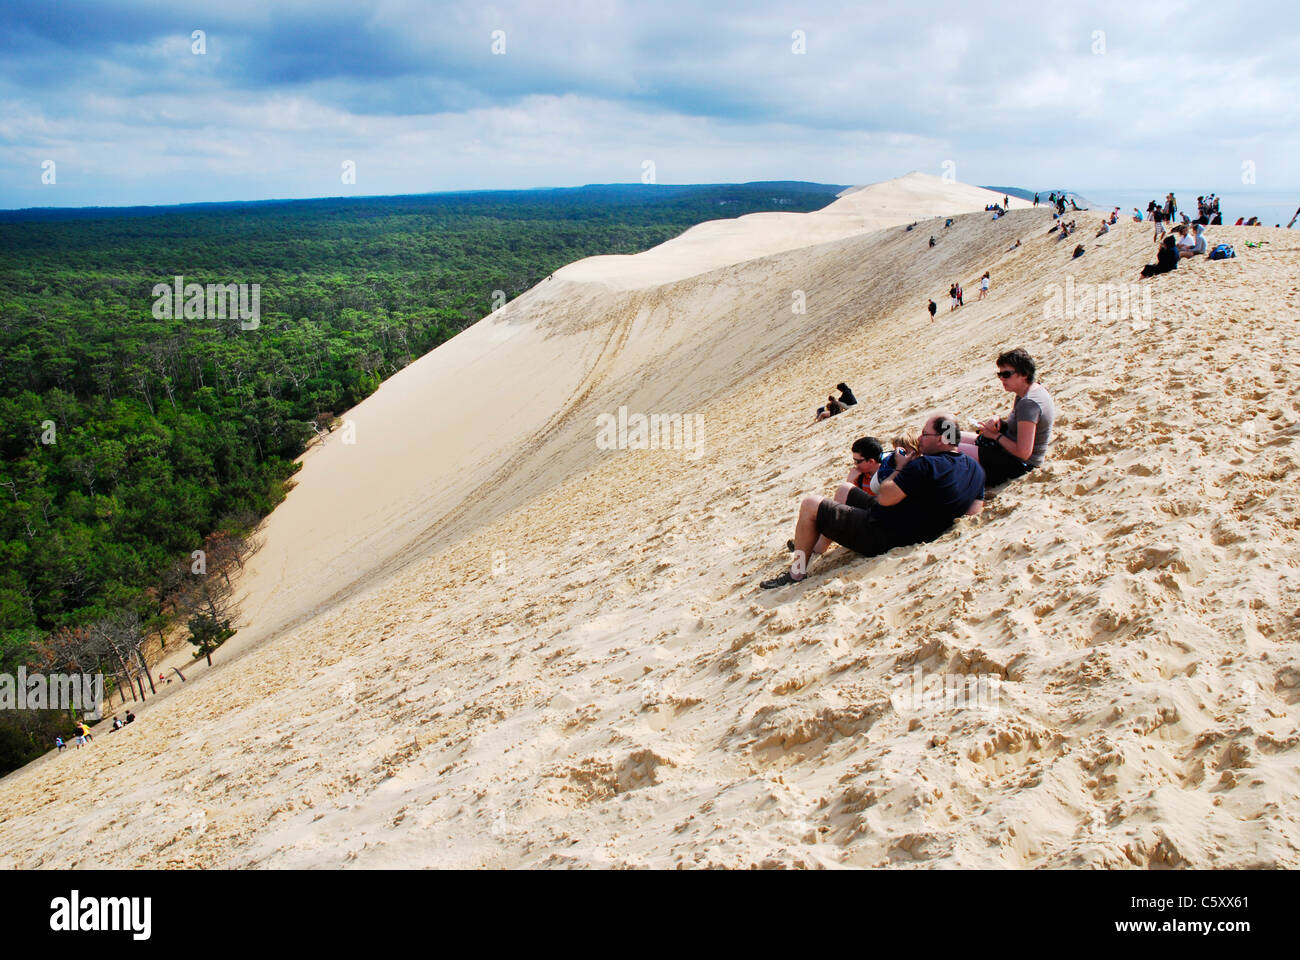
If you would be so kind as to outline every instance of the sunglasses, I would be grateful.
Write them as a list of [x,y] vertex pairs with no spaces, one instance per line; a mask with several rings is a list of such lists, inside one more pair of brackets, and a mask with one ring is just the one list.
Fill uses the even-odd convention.
[[998,371],[996,375],[999,378],[1003,380],[1007,380],[1016,375],[1016,371]]

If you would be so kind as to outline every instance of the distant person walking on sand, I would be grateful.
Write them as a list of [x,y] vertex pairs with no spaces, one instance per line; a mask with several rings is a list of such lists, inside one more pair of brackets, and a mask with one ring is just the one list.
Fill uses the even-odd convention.
[[932,322],[934,321],[937,310],[937,304],[932,298],[928,302],[928,311]]
[[61,752],[66,749],[66,744],[61,736],[55,736],[55,743],[57,750]]
[[950,286],[950,312],[954,311],[957,307],[958,303],[957,298],[957,288],[955,283]]
[[936,244],[936,239],[932,234],[929,239],[929,247],[933,248]]
[[794,557],[789,569],[759,585],[766,590],[801,582],[806,576],[806,566],[811,553],[821,535],[864,556],[876,556],[898,546],[931,541],[945,533],[959,516],[978,514],[984,505],[984,473],[978,462],[957,452],[958,429],[955,419],[947,413],[936,413],[928,417],[918,439],[920,453],[880,485],[878,497],[862,506],[838,503],[831,498],[812,495],[805,497],[799,508],[794,539]]
[[1004,195],[1003,210],[1009,210],[1009,196]]
[[964,306],[963,291],[959,281],[955,285],[956,298],[958,307]]
[[1039,193],[1035,192],[1033,200],[1033,206],[1036,207],[1039,205],[1040,200]]
[[980,291],[978,299],[983,300],[986,296],[990,287],[990,274],[987,270],[980,279]]
[[963,431],[960,451],[978,460],[984,471],[986,486],[993,487],[1020,476],[1042,465],[1049,445],[1055,412],[1053,399],[1043,386],[1036,381],[1036,364],[1025,350],[1019,348],[1002,353],[997,359],[997,376],[1001,379],[1003,388],[1017,397],[1007,419],[996,417],[984,422],[978,433]]

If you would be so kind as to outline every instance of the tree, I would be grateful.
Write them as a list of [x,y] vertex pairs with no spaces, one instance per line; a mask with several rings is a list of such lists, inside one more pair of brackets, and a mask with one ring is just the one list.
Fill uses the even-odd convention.
[[212,663],[211,653],[236,632],[230,625],[230,620],[217,620],[204,612],[188,620],[188,626],[190,633],[189,642],[199,648],[194,657],[205,656],[210,667]]

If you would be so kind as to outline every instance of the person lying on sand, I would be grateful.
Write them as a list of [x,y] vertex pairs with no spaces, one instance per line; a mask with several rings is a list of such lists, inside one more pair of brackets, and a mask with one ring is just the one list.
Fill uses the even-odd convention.
[[805,579],[808,560],[821,535],[864,556],[877,556],[895,547],[934,540],[947,531],[959,516],[978,514],[984,505],[984,473],[978,462],[958,452],[959,431],[952,415],[940,412],[928,417],[918,439],[919,455],[913,458],[881,484],[877,498],[860,506],[838,503],[832,498],[810,495],[801,502],[796,523],[793,560],[788,570],[759,584],[764,590],[785,586]]
[[[844,482],[840,483],[833,498],[835,502],[843,504],[853,499],[854,504],[861,505],[875,498],[877,492],[871,488],[876,475],[881,466],[883,453],[881,444],[875,437],[861,437],[851,445],[853,464]],[[819,555],[829,549],[830,541],[821,536],[812,550]],[[793,540],[788,540],[787,549],[791,551],[795,549]]]
[[978,432],[962,432],[959,450],[979,462],[984,471],[986,487],[994,487],[1025,474],[1043,464],[1049,444],[1055,413],[1053,399],[1043,386],[1036,381],[1036,363],[1023,348],[1003,352],[997,359],[997,373],[1004,389],[1014,394],[1016,398],[1008,418],[995,417],[983,422]]

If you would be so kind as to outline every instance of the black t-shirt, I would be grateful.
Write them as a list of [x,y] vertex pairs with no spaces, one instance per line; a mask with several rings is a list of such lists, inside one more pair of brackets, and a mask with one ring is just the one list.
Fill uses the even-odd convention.
[[875,505],[876,518],[894,547],[933,540],[949,529],[956,518],[964,514],[973,501],[984,499],[985,475],[983,469],[975,459],[959,452],[948,452],[914,458],[904,469],[890,477],[906,495],[904,500],[892,506]]

